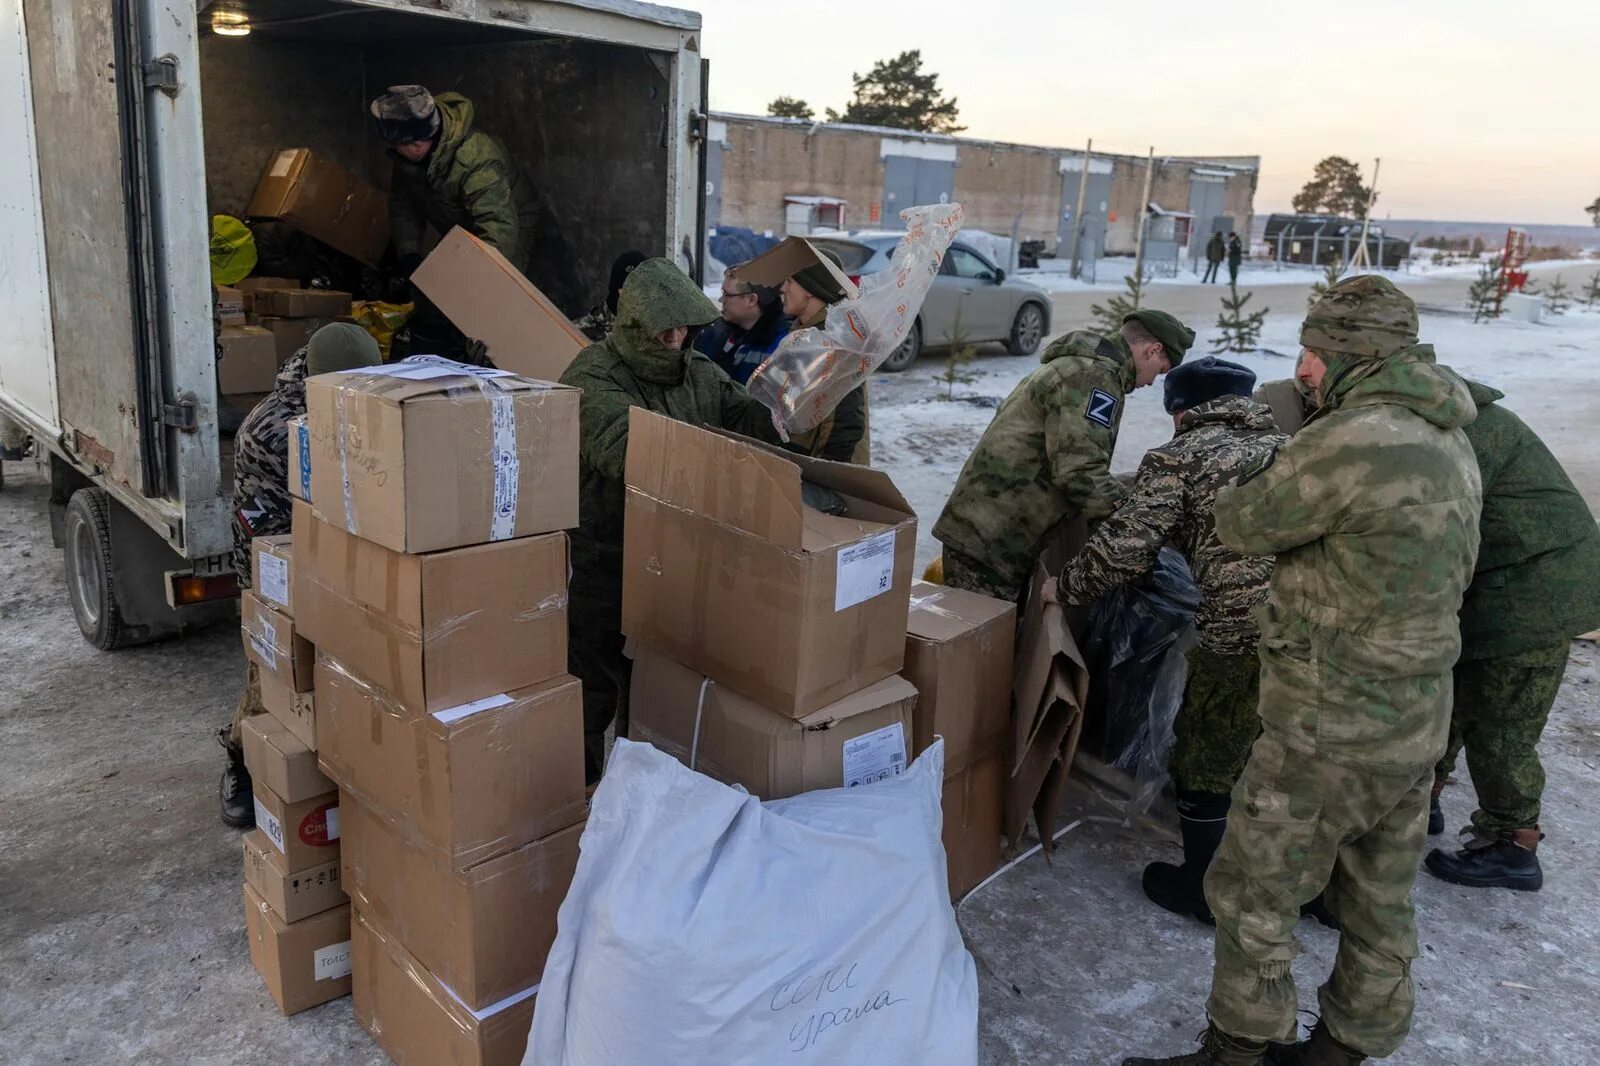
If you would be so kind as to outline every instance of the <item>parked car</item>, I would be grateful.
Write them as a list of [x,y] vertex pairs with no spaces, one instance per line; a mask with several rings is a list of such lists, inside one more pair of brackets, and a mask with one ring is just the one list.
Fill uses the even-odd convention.
[[[1006,275],[1005,271],[959,239],[951,245],[908,338],[880,368],[894,373],[911,367],[925,349],[950,346],[958,317],[968,343],[1002,342],[1013,356],[1035,354],[1050,328],[1051,301],[1044,289]],[[889,267],[902,235],[892,232],[872,232],[810,237],[812,244],[836,252],[845,273],[856,280]]]

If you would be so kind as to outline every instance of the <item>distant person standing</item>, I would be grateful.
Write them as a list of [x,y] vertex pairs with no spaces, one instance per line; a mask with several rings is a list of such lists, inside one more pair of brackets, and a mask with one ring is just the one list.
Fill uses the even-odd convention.
[[1203,283],[1214,283],[1217,279],[1218,272],[1225,255],[1226,249],[1224,239],[1220,232],[1215,230],[1206,247],[1207,268],[1203,278]]
[[1230,273],[1230,285],[1236,285],[1243,256],[1242,242],[1237,233],[1230,231],[1227,242],[1227,260]]

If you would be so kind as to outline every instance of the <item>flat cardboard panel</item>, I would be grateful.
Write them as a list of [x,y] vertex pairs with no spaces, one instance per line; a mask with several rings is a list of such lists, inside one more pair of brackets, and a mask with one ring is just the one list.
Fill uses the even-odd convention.
[[253,537],[251,544],[251,578],[252,590],[271,608],[293,617],[292,588],[292,538],[287,535]]
[[589,341],[521,272],[494,249],[458,226],[452,229],[410,278],[466,336],[484,342],[494,366],[531,378],[555,382]]
[[261,702],[269,717],[278,723],[303,745],[314,752],[316,745],[315,722],[315,700],[313,691],[296,692],[284,684],[273,674],[262,672],[259,676]]
[[275,388],[276,376],[279,366],[274,339],[271,333],[258,327],[246,326],[224,326],[220,336],[222,354],[217,366],[218,389],[226,396],[251,395],[269,392]]
[[1010,732],[1016,612],[1015,605],[973,592],[917,582],[912,585],[904,674],[918,689],[919,699],[915,715],[915,755],[930,747],[935,736],[944,737],[946,775],[961,771],[977,758],[1004,744]]
[[846,294],[846,298],[854,298],[859,295],[858,287],[829,259],[821,254],[805,237],[790,236],[765,253],[728,271],[729,276],[741,281],[775,287],[797,272],[810,266],[822,265]]
[[566,582],[569,556],[564,533],[525,538],[419,556],[395,552],[315,518],[309,506],[296,502],[292,521],[296,548],[296,597],[299,628],[346,668],[382,690],[396,702],[415,713],[437,711],[560,676],[567,666]]
[[356,979],[352,993],[355,1018],[398,1066],[520,1066],[526,1049],[538,986],[527,988],[483,1011],[472,1011],[452,997],[449,990],[372,917],[357,909],[352,922],[352,945]]
[[349,317],[352,311],[352,297],[350,293],[333,290],[296,289],[264,289],[256,292],[253,302],[253,311],[265,322],[272,317],[287,319],[321,319],[325,321],[337,317]]
[[[898,725],[908,745],[916,690],[902,678],[891,677],[798,721],[776,712],[716,683],[706,689],[704,709],[699,709],[703,676],[656,649],[640,645],[634,665],[630,706],[630,738],[649,742],[688,765],[699,718],[699,737],[694,768],[728,784],[739,784],[765,801],[845,784],[845,748],[850,741]],[[909,764],[903,745],[899,769]]]
[[279,219],[369,266],[375,266],[389,244],[389,225],[386,193],[324,157],[303,148],[281,149],[269,162],[246,211],[249,216]]
[[351,990],[350,964],[351,912],[347,904],[291,924],[284,921],[248,883],[243,888],[247,930],[251,959],[280,1009],[287,1017],[348,994]]
[[261,897],[284,922],[293,923],[349,902],[341,886],[341,861],[337,857],[323,864],[295,873],[288,872],[280,855],[260,830],[251,830],[244,835],[244,882]]
[[[510,376],[484,381],[464,373],[411,381],[394,375],[427,371],[409,366],[365,373],[323,375],[307,380],[308,425],[312,444],[312,493],[320,516],[359,536],[398,551],[423,553],[570,528],[578,524],[578,390]],[[496,411],[510,420],[497,424]]]
[[294,802],[285,801],[262,782],[252,782],[257,827],[278,851],[287,872],[295,873],[333,861],[338,857],[339,839],[339,794],[335,792]]
[[967,768],[946,776],[942,796],[943,820],[942,839],[945,848],[951,900],[958,900],[997,869],[1002,855],[1004,830],[1003,805],[1006,776],[1004,754],[998,750],[971,762]]
[[312,668],[314,650],[310,642],[296,628],[295,619],[270,607],[251,590],[241,592],[241,630],[246,656],[257,663],[264,674],[270,674],[291,691],[309,691],[312,686]]
[[538,982],[556,932],[556,915],[570,885],[577,861],[582,822],[456,873],[437,853],[416,841],[409,827],[348,796],[342,804],[342,858],[346,886],[359,909],[375,918],[468,1006],[479,1010]]
[[433,714],[410,712],[323,655],[317,666],[319,760],[325,772],[356,798],[393,820],[409,822],[418,841],[440,853],[452,869],[463,869],[551,834],[582,819],[585,808],[581,690],[575,679],[563,678]]
[[324,795],[336,789],[336,785],[318,770],[315,750],[300,739],[271,713],[247,716],[242,725],[244,760],[254,782],[260,782],[287,802],[297,802]]

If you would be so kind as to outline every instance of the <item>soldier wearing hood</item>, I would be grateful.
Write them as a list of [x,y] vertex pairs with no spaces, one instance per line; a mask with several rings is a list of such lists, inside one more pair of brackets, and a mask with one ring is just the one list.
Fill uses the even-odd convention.
[[777,443],[771,412],[705,356],[689,349],[695,332],[719,317],[716,308],[681,270],[665,259],[650,259],[634,268],[620,292],[615,323],[606,339],[583,350],[560,378],[562,384],[580,388],[580,525],[572,537],[572,571],[569,599],[569,670],[582,682],[586,741],[586,772],[591,783],[599,778],[603,766],[605,730],[615,718],[619,735],[626,731],[630,664],[623,654],[621,620],[625,475],[630,408],[639,407],[694,425],[722,428]]

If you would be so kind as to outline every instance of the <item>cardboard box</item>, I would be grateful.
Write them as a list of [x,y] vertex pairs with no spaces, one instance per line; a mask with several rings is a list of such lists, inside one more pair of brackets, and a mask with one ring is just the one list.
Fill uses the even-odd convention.
[[438,851],[453,869],[462,870],[498,854],[542,838],[583,819],[585,808],[581,690],[576,679],[563,678],[431,714],[416,714],[394,704],[384,694],[322,655],[317,668],[319,763],[349,793],[389,817],[409,822],[417,840]]
[[531,378],[556,382],[580,351],[591,342],[514,266],[497,251],[460,227],[454,227],[412,275],[411,280],[466,336],[483,342],[495,366]]
[[691,747],[697,746],[693,768],[727,784],[738,784],[765,801],[819,789],[851,787],[901,773],[908,764],[915,689],[901,677],[893,676],[798,720],[773,711],[716,682],[707,687],[701,709],[702,675],[656,649],[638,646],[632,677],[629,738],[646,741],[690,765]]
[[[623,579],[623,632],[776,711],[801,718],[901,670],[916,536],[916,516],[884,472],[797,456],[744,439],[698,428],[634,407],[630,418]],[[842,494],[851,513],[831,517],[801,504],[801,477]]]
[[236,287],[218,285],[216,289],[217,310],[221,325],[225,327],[246,325],[245,293]]
[[292,319],[321,319],[323,324],[334,317],[351,315],[353,298],[350,293],[333,290],[301,289],[263,289],[256,292],[253,302],[253,311],[260,319],[263,326],[273,317]]
[[309,429],[305,415],[287,420],[288,442],[288,486],[291,496],[308,503],[311,499],[311,453]]
[[310,641],[296,629],[295,620],[282,612],[273,609],[251,589],[241,592],[241,628],[247,657],[258,663],[263,673],[272,675],[293,692],[311,690],[314,651]]
[[293,617],[292,592],[292,539],[289,535],[255,536],[251,542],[252,590],[271,608]]
[[288,872],[283,859],[260,830],[252,830],[244,836],[244,882],[270,905],[275,914],[287,923],[294,923],[349,902],[341,884],[341,860],[337,858],[296,873]]
[[308,504],[295,503],[293,517],[297,618],[299,629],[343,665],[416,713],[438,711],[564,675],[567,664],[567,598],[568,546],[564,533],[525,538],[420,556],[394,552],[314,518]]
[[319,770],[315,750],[297,737],[271,714],[247,716],[242,726],[244,759],[253,781],[261,783],[287,802],[296,802],[324,795],[336,789],[336,785]]
[[502,372],[442,360],[437,363],[402,362],[360,372],[321,375],[307,380],[307,417],[313,449],[312,485],[319,516],[362,538],[401,552],[424,553],[572,528],[578,524],[578,417],[580,390],[529,380]]
[[248,883],[243,888],[250,956],[272,997],[286,1017],[351,993],[351,913],[348,904],[293,923],[285,922]]
[[791,235],[763,254],[727,271],[728,275],[740,281],[776,288],[800,270],[817,265],[823,266],[850,299],[859,295],[858,287],[831,260],[824,256],[804,237]]
[[264,276],[254,276],[243,279],[235,286],[242,294],[243,309],[248,317],[255,317],[254,297],[257,292],[273,289],[293,289],[302,287],[298,279]]
[[285,872],[298,873],[337,859],[340,835],[339,794],[335,792],[293,802],[285,801],[262,782],[252,782],[257,827],[283,858]]
[[288,148],[275,153],[257,186],[246,212],[250,217],[278,219],[369,266],[376,266],[389,244],[388,195],[375,186],[306,148]]
[[342,861],[345,885],[359,910],[374,917],[467,1006],[478,1010],[539,982],[555,934],[557,913],[571,883],[578,857],[582,822],[457,873],[434,851],[416,841],[408,827],[347,795],[342,806]]
[[352,922],[352,944],[356,979],[353,990],[354,1017],[398,1066],[520,1066],[526,1050],[538,988],[534,985],[481,1010],[471,1010],[451,995],[450,991],[373,918],[357,909]]
[[315,697],[312,691],[295,692],[273,675],[263,672],[259,676],[261,703],[267,714],[305,747],[313,751],[316,747],[315,716]]
[[318,316],[297,318],[268,316],[258,318],[258,326],[272,333],[275,341],[277,362],[281,366],[308,344],[313,334],[330,323],[348,321],[348,317]]
[[1003,745],[1010,733],[1016,621],[1016,605],[970,591],[918,582],[912,584],[904,676],[918,689],[919,697],[914,718],[913,758],[932,744],[935,735],[944,737],[946,776],[962,771],[977,758]]
[[219,391],[226,396],[267,393],[275,388],[278,367],[274,338],[270,332],[253,326],[225,326],[220,334],[221,357],[217,364],[217,378]]
[[942,839],[946,855],[948,882],[952,901],[958,900],[998,868],[1003,848],[1006,771],[1003,750],[994,750],[970,763],[966,768],[946,776],[942,794],[943,824]]

